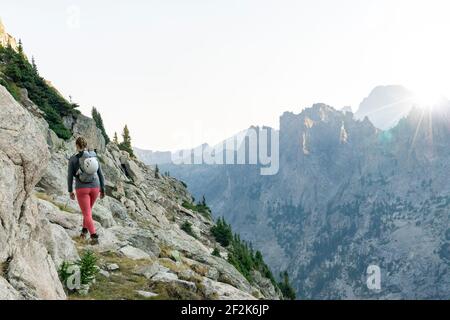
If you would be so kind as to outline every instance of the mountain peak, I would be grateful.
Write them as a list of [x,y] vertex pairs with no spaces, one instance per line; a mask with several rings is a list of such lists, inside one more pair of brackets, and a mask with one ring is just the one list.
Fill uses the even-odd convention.
[[401,118],[406,117],[413,105],[414,94],[406,88],[400,85],[389,85],[385,86],[376,86],[371,92],[361,103],[358,110],[355,114],[355,118],[362,120],[367,116],[378,129],[386,130],[395,126]]

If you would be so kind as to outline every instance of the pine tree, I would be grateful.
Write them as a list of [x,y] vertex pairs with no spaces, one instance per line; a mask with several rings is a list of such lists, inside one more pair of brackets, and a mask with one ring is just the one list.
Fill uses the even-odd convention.
[[211,231],[217,242],[219,242],[222,246],[227,247],[232,242],[233,236],[231,228],[231,226],[226,223],[224,218],[223,217],[218,219],[216,225],[211,228]]
[[206,201],[206,199],[204,195],[202,196],[202,200],[200,204],[205,207],[207,206]]
[[23,48],[22,41],[20,38],[18,42],[18,46],[17,48],[19,53],[22,54],[23,54]]
[[117,137],[117,132],[114,132],[113,142],[117,145],[119,145],[118,136]]
[[32,56],[32,66],[33,70],[37,73],[35,74],[38,74],[38,71],[34,56]]
[[156,165],[155,170],[155,178],[158,179],[160,178],[159,169],[158,165]]
[[282,280],[278,285],[283,295],[286,299],[294,300],[296,299],[296,295],[295,291],[291,285],[287,271],[284,271],[284,272],[280,274],[280,276]]
[[125,125],[122,135],[123,141],[119,144],[119,148],[129,153],[130,155],[130,156],[134,157],[134,154],[131,143],[131,138],[129,130],[127,126],[128,125]]
[[93,108],[92,106],[92,117],[96,124],[97,128],[99,128],[105,140],[106,145],[107,144],[111,141],[110,140],[108,136],[104,127],[103,121],[101,115],[94,106]]

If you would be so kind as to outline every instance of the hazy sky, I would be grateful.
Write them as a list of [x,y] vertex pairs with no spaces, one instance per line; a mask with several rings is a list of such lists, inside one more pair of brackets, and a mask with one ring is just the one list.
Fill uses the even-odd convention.
[[84,114],[89,114],[91,106],[96,106],[102,114],[109,134],[120,130],[128,123],[135,146],[156,150],[170,150],[197,145],[203,142],[215,143],[251,125],[270,125],[278,128],[278,120],[283,111],[298,111],[316,102],[323,102],[339,108],[350,104],[355,110],[360,101],[377,85],[402,84],[412,89],[428,92],[432,89],[450,96],[448,76],[450,72],[450,1],[378,0],[320,0],[308,1],[220,0],[103,1],[71,0],[46,1],[0,0],[0,16],[10,34],[22,39],[27,54],[35,56],[41,74],[52,82],[66,96],[71,95]]

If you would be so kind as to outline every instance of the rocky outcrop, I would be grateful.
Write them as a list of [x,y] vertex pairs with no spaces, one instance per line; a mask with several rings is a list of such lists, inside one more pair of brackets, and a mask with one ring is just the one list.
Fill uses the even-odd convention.
[[58,277],[55,265],[45,245],[44,235],[55,235],[55,231],[47,224],[42,222],[36,201],[32,195],[33,189],[40,179],[45,169],[50,157],[45,139],[39,127],[29,112],[16,102],[4,87],[0,86],[0,160],[2,164],[0,172],[0,263],[2,271],[0,275],[1,283],[0,298],[24,298],[31,299],[35,298],[54,299],[65,298],[65,294]]
[[4,47],[10,46],[15,50],[17,50],[17,43],[14,37],[7,33],[1,19],[0,20],[0,45]]

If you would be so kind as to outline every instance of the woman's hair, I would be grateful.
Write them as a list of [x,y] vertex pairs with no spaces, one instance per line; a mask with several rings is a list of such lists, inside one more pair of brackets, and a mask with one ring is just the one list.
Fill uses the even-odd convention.
[[82,137],[78,137],[76,140],[76,145],[80,148],[78,149],[83,149],[87,148],[87,143],[86,139]]

